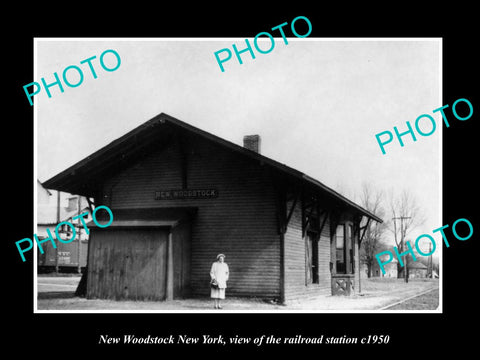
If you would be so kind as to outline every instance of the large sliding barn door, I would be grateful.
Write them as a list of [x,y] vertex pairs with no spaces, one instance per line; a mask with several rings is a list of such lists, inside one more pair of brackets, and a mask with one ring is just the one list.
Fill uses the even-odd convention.
[[90,240],[87,289],[87,297],[92,298],[137,299],[165,300],[166,295],[167,279],[168,229],[157,228],[153,229],[145,228],[123,229],[111,228],[107,230],[92,229]]

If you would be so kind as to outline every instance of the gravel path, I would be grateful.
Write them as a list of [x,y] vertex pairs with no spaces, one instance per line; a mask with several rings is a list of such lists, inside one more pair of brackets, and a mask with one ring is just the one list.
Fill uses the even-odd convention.
[[176,300],[166,302],[150,301],[121,301],[78,298],[73,295],[80,277],[38,277],[38,310],[81,311],[123,311],[128,312],[137,311],[141,312],[156,311],[203,312],[235,312],[239,311],[252,312],[346,312],[378,311],[386,306],[434,288],[438,288],[438,281],[422,281],[405,284],[400,281],[390,284],[378,282],[373,282],[370,291],[367,287],[361,294],[356,294],[349,297],[343,296],[321,296],[305,299],[293,300],[284,305],[275,304],[257,299],[235,298],[227,296],[222,310],[215,310],[211,300],[207,298]]

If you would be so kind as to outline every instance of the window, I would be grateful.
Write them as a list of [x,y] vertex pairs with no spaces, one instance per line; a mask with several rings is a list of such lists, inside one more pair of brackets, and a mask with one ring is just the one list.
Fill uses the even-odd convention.
[[345,243],[345,226],[346,225],[342,224],[337,226],[336,231],[336,273],[341,274],[346,274],[346,255],[345,248],[346,250]]
[[345,224],[339,224],[336,229],[336,241],[335,245],[336,257],[336,274],[354,274],[355,270],[355,251],[354,228],[353,224],[349,222]]

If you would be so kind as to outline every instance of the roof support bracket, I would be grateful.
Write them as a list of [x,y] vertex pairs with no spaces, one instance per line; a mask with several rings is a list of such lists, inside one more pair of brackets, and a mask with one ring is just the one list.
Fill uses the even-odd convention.
[[320,214],[319,215],[319,219],[323,214],[324,216],[324,218],[320,226],[319,231],[319,237],[320,237],[324,227],[326,223],[327,218],[329,217],[329,214],[326,210],[324,211]]
[[372,218],[368,217],[367,224],[363,227],[358,230],[363,230],[362,234],[359,240],[359,244],[361,244],[361,242],[362,242],[366,231],[370,224],[371,219]]
[[288,225],[293,214],[293,212],[295,208],[298,201],[299,195],[298,193],[297,193],[293,200],[293,204],[291,206],[288,214],[286,220],[286,227],[288,227]]
[[93,214],[93,208],[94,204],[89,197],[86,197],[89,208],[91,214]]

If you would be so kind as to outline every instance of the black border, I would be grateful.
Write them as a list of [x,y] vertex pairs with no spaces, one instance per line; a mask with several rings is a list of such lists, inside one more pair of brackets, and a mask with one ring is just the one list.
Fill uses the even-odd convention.
[[[242,4],[225,3],[209,8],[203,5],[197,10],[186,4],[181,11],[158,4],[121,9],[112,4],[102,10],[98,5],[65,12],[68,7],[35,9],[31,7],[18,12],[5,30],[7,51],[2,60],[7,78],[4,124],[5,128],[3,145],[5,206],[7,217],[3,256],[6,260],[5,283],[8,294],[4,311],[8,313],[6,345],[19,352],[28,345],[40,357],[77,354],[108,355],[153,351],[160,357],[171,351],[178,355],[184,350],[212,354],[228,351],[242,352],[275,350],[287,355],[306,350],[321,357],[328,352],[351,351],[356,355],[377,353],[390,356],[392,350],[403,350],[406,356],[431,355],[444,349],[458,348],[464,351],[475,346],[475,328],[468,327],[475,312],[476,268],[478,249],[478,215],[471,206],[479,199],[476,173],[475,130],[480,111],[478,96],[478,60],[475,31],[474,7],[456,2],[447,8],[439,3],[435,8],[422,9],[407,3],[389,4],[382,7],[368,7],[364,4],[341,4],[335,9],[323,7],[322,3],[297,10],[279,3],[264,10]],[[474,106],[474,116],[466,122],[452,121],[450,129],[443,128],[444,154],[443,224],[452,224],[457,218],[468,218],[476,229],[472,238],[464,242],[453,240],[450,248],[444,248],[444,314],[146,314],[33,314],[33,256],[22,263],[13,242],[33,234],[33,114],[21,86],[33,81],[33,37],[253,37],[260,32],[300,15],[308,17],[313,25],[312,37],[443,37],[443,72],[444,104],[451,104],[459,98],[468,98]],[[194,336],[222,334],[252,337],[264,334],[279,336],[366,336],[370,334],[389,334],[390,344],[379,346],[263,346],[230,346],[213,348],[206,346],[100,346],[97,341],[100,334],[122,335],[127,334],[161,336],[184,334]]]

